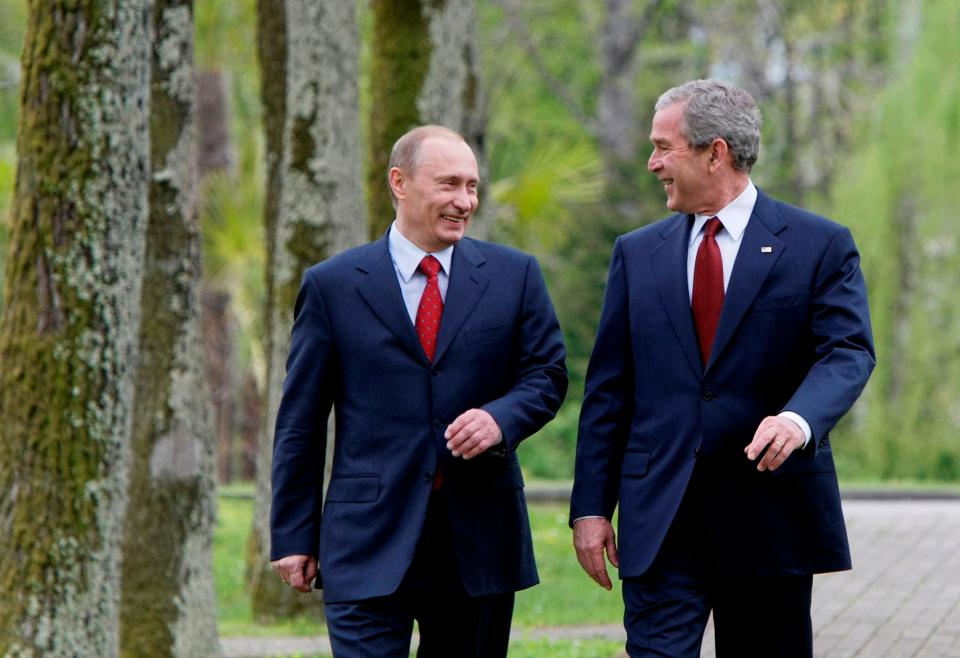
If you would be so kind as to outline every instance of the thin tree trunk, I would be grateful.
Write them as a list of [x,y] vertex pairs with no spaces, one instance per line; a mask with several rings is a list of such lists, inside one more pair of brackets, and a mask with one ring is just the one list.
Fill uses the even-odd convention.
[[6,304],[0,324],[0,562],[0,656],[116,656],[121,546],[130,451],[133,385],[140,321],[139,307],[148,195],[151,1],[112,2],[32,0],[23,50],[18,164],[6,285]]
[[608,200],[619,214],[637,222],[638,216],[635,199],[637,163],[642,160],[639,154],[641,133],[637,115],[636,70],[636,52],[642,30],[639,16],[635,14],[632,0],[606,0],[606,12],[601,34],[602,71],[597,128],[600,153],[603,160]]
[[213,426],[208,412],[210,399],[204,378],[200,332],[201,243],[196,213],[196,133],[194,119],[192,0],[158,0],[155,8],[151,114],[151,164],[150,211],[141,307],[140,358],[136,370],[132,446],[133,451],[124,537],[120,625],[121,655],[129,658],[219,656],[212,574],[212,539],[215,505]]
[[365,234],[358,108],[358,31],[355,2],[300,0],[259,3],[260,55],[264,73],[265,126],[267,137],[268,186],[265,217],[267,232],[267,282],[266,335],[267,369],[264,422],[257,458],[257,488],[249,561],[253,611],[257,618],[285,617],[310,611],[319,614],[320,596],[305,596],[284,585],[269,567],[269,515],[273,428],[282,389],[294,301],[304,269],[364,240]]
[[[369,232],[373,240],[383,234],[395,217],[388,190],[386,179],[390,151],[394,142],[403,134],[419,124],[440,124],[462,133],[477,155],[482,180],[486,180],[487,168],[484,153],[484,137],[486,126],[486,108],[482,91],[477,43],[475,0],[373,0],[374,24],[371,79],[372,101],[369,128],[369,149],[367,181]],[[485,210],[485,196],[481,196],[480,213],[472,222],[469,235],[480,237],[490,234],[489,222],[493,215]]]

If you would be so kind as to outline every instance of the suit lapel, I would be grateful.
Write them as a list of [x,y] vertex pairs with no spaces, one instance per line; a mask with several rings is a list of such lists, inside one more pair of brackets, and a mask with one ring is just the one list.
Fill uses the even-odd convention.
[[711,367],[728,343],[783,251],[785,245],[775,236],[786,227],[773,201],[761,192],[758,196],[751,218],[747,225],[727,288],[722,312],[707,368]]
[[426,356],[419,341],[405,305],[395,269],[387,245],[387,236],[368,246],[371,257],[356,267],[367,275],[358,286],[358,291],[384,325],[395,334],[407,351],[418,360],[426,361]]
[[464,239],[457,244],[453,254],[450,277],[440,326],[434,363],[439,362],[475,307],[477,302],[489,283],[489,279],[479,268],[486,260],[471,241]]
[[673,221],[666,224],[661,232],[662,241],[652,250],[650,255],[659,296],[675,333],[692,368],[699,377],[703,371],[689,300],[689,292],[687,278],[687,257],[690,221],[688,215],[677,215]]

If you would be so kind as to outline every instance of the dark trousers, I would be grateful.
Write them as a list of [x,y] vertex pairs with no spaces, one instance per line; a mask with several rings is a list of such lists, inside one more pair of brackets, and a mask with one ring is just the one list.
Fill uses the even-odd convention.
[[784,576],[735,576],[723,573],[714,562],[715,549],[705,542],[702,521],[703,499],[716,484],[700,470],[695,470],[691,483],[662,547],[650,569],[640,577],[624,579],[622,589],[625,607],[624,622],[628,637],[626,647],[630,658],[699,658],[702,640],[709,614],[713,610],[717,658],[813,658],[812,627],[810,615],[812,575]]
[[328,631],[335,658],[408,658],[414,620],[418,623],[420,638],[417,658],[506,658],[514,601],[514,592],[472,598],[463,588],[453,550],[443,489],[433,494],[413,562],[397,592],[389,596],[357,601],[325,604]]

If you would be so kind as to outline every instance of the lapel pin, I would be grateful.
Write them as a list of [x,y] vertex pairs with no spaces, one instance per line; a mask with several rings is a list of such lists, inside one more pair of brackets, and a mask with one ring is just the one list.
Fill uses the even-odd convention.
[[762,254],[763,253],[772,253],[772,246],[762,246],[760,250]]

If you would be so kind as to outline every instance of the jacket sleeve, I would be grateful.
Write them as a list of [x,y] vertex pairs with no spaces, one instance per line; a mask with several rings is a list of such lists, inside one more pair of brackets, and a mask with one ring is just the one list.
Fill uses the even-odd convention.
[[633,412],[634,362],[629,325],[628,290],[621,242],[619,238],[614,246],[600,321],[586,376],[584,396],[581,409],[577,442],[574,485],[571,500],[570,523],[583,516],[603,516],[610,519],[617,504],[622,457]]
[[872,336],[865,283],[859,264],[860,258],[850,232],[845,228],[838,231],[828,245],[817,271],[811,304],[811,329],[815,346],[815,360],[799,387],[784,408],[799,414],[809,423],[815,442],[826,435],[850,408],[862,391],[876,362]]
[[533,434],[554,417],[565,397],[568,381],[565,363],[565,350],[561,330],[548,294],[544,280],[536,260],[531,257],[528,262],[524,284],[518,340],[519,350],[515,382],[506,394],[486,404],[482,408],[491,414],[500,426],[505,444],[514,450],[523,439]]
[[331,375],[334,369],[334,354],[329,316],[319,287],[309,271],[303,277],[294,312],[294,322],[282,396],[277,415],[272,462],[271,560],[298,553],[316,556],[318,552],[327,422],[332,402]]

